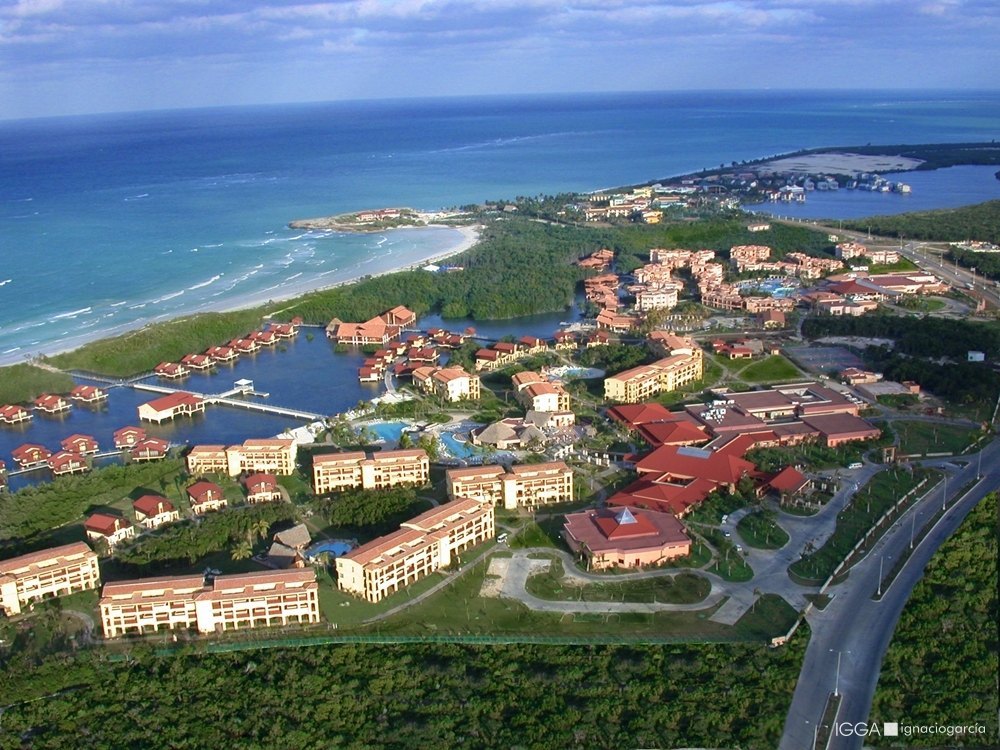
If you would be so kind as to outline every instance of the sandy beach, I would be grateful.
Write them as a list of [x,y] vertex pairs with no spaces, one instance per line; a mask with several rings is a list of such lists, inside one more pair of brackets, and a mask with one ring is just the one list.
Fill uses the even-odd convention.
[[256,307],[270,303],[293,300],[309,293],[351,284],[367,276],[378,276],[405,270],[415,270],[429,264],[440,262],[472,248],[478,242],[482,226],[453,226],[429,224],[421,227],[405,227],[383,230],[384,234],[429,229],[449,229],[455,233],[455,243],[443,251],[428,252],[417,244],[408,252],[398,253],[384,258],[374,257],[342,268],[303,278],[270,291],[247,295],[235,300],[224,300],[193,305],[176,315],[160,315],[140,323],[131,323],[64,337],[51,345],[41,345],[29,352],[21,351],[0,355],[0,366],[16,364],[38,356],[49,356],[74,350],[94,341],[113,337],[157,323],[206,312],[228,312]]

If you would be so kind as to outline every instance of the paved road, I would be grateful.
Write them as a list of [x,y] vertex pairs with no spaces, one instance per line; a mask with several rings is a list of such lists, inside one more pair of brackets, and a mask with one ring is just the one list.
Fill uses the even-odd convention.
[[[909,546],[912,514],[922,514],[926,520],[941,506],[944,489],[934,492],[913,506],[882,539],[867,558],[852,569],[848,581],[830,590],[837,598],[823,611],[809,616],[812,635],[786,721],[780,750],[799,750],[810,747],[815,723],[820,720],[829,694],[836,689],[838,654],[840,658],[839,688],[843,698],[838,721],[851,723],[867,721],[882,661],[900,614],[914,586],[922,577],[924,566],[940,545],[951,535],[975,504],[987,494],[1000,488],[1000,440],[995,440],[983,449],[982,469],[985,477],[955,504],[954,495],[977,476],[977,455],[948,482],[949,503],[954,503],[940,522],[918,545],[900,573],[879,602],[870,598],[879,586],[880,560],[884,559],[884,573],[888,572]],[[862,738],[833,735],[830,750],[848,750],[862,747]],[[879,721],[892,721],[902,717],[874,717]]]

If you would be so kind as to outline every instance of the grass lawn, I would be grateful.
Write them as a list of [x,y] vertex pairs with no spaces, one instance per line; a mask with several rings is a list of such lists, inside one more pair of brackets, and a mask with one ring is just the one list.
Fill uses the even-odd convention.
[[850,503],[838,516],[837,526],[833,534],[820,549],[789,566],[789,572],[806,581],[823,581],[829,576],[854,546],[873,526],[877,519],[901,497],[918,484],[921,479],[928,478],[923,491],[931,487],[939,474],[919,469],[911,474],[905,471],[885,471],[878,474],[859,492],[855,494]]
[[753,569],[738,553],[732,552],[728,556],[724,555],[720,556],[716,563],[707,570],[718,575],[725,580],[731,581],[742,582],[751,580],[754,575]]
[[918,421],[895,421],[892,426],[899,439],[899,452],[905,455],[946,452],[951,453],[959,453],[969,445],[980,433],[966,427]]
[[535,521],[528,521],[523,527],[512,534],[509,539],[509,546],[512,548],[525,548],[538,547],[557,548],[559,547],[549,534]]
[[766,358],[755,361],[740,370],[738,374],[742,380],[752,383],[764,383],[801,378],[802,374],[788,359],[781,355],[771,355]]
[[789,536],[767,513],[752,513],[743,517],[737,525],[737,530],[741,538],[750,546],[763,549],[779,549],[789,542]]
[[787,631],[795,612],[784,602],[758,606],[754,614],[748,613],[733,627],[711,622],[708,618],[721,605],[694,612],[666,613],[631,613],[615,614],[591,613],[578,615],[532,611],[519,601],[479,596],[489,566],[485,561],[429,599],[371,626],[366,632],[404,635],[444,635],[448,634],[525,635],[567,637],[621,637],[624,641],[630,637],[671,637],[683,640],[740,640],[761,641]]
[[544,599],[563,601],[600,601],[694,603],[704,600],[710,592],[712,586],[705,578],[692,573],[681,573],[672,577],[668,576],[627,581],[615,580],[587,583],[565,578],[562,561],[554,558],[548,570],[531,576],[526,583],[527,592]]

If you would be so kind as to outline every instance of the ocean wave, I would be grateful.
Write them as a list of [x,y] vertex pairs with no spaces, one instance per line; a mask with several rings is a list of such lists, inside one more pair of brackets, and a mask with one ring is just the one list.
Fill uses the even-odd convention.
[[1,353],[6,354],[7,354],[15,352],[21,350],[21,347],[13,347],[13,348],[5,350]]
[[150,193],[144,193],[133,196],[123,198],[126,202],[144,199],[149,197]]
[[304,273],[300,272],[288,277],[285,281],[287,282],[291,281],[302,276],[303,274]]
[[205,287],[212,284],[221,279],[224,274],[217,274],[208,280],[204,282],[199,283],[187,288],[188,291],[194,290]]
[[127,301],[117,301],[119,302],[112,303],[108,306],[111,307],[117,307],[128,304],[127,303]]
[[128,309],[132,310],[145,308],[146,307],[148,303],[140,303],[142,304],[133,305],[128,308]]
[[457,146],[425,151],[430,154],[459,152],[484,149],[500,148],[521,143],[560,137],[592,135],[603,131],[557,131],[555,132],[521,136],[515,136],[504,138],[498,138]]
[[168,294],[161,297],[152,301],[153,304],[161,303],[180,296],[184,294],[184,290],[180,290],[180,291]]
[[81,308],[81,309],[51,316],[50,320],[73,319],[80,315],[89,313],[93,310],[91,307]]
[[8,278],[8,279],[1,281],[0,282],[0,287],[2,287],[12,282],[12,279]]

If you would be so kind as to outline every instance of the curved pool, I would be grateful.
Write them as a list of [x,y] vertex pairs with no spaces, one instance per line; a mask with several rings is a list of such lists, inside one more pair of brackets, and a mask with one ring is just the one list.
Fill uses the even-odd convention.
[[311,558],[323,553],[328,553],[333,557],[342,557],[351,551],[357,544],[351,540],[327,540],[314,544],[305,551],[306,558]]

